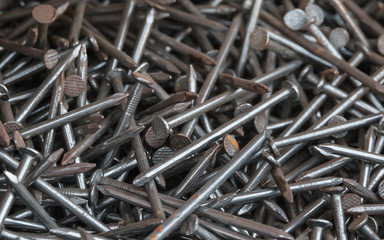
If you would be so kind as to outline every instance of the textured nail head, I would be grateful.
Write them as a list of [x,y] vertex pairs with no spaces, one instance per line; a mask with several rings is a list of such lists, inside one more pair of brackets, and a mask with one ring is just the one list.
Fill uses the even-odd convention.
[[292,10],[291,10],[284,15],[284,22],[287,27],[292,30],[296,31],[302,29],[305,24],[307,20],[307,17],[306,12],[300,9],[294,9]]
[[33,17],[38,23],[43,24],[48,24],[52,23],[55,19],[56,15],[56,10],[52,5],[46,4],[41,4],[37,6],[32,10],[32,15]]

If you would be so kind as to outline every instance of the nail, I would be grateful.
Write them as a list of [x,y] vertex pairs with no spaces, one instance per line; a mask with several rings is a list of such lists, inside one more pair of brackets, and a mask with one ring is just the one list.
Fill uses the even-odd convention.
[[38,24],[38,28],[39,32],[38,41],[37,45],[42,49],[45,49],[47,43],[47,39],[48,25],[55,21],[57,17],[56,9],[51,5],[45,4],[40,4],[34,8],[32,12],[32,16],[34,19]]
[[24,185],[27,186],[29,186],[35,181],[47,170],[54,164],[56,163],[61,156],[64,151],[62,148],[59,149],[53,152],[46,157],[40,162],[37,165],[34,169],[32,169],[26,177],[24,181]]
[[245,65],[247,61],[248,51],[249,53],[250,41],[251,35],[255,28],[257,24],[260,11],[261,10],[263,1],[254,1],[251,9],[250,12],[249,20],[246,25],[245,35],[242,42],[241,51],[236,67],[236,72],[238,76],[243,76]]
[[169,158],[161,163],[156,165],[152,167],[147,171],[140,174],[135,178],[134,183],[136,185],[141,185],[160,173],[170,168],[175,165],[185,157],[196,151],[200,149],[204,144],[216,139],[226,133],[230,131],[235,129],[251,119],[258,114],[264,110],[270,107],[269,104],[274,105],[276,100],[281,101],[291,96],[295,97],[295,86],[290,84],[289,88],[281,90],[273,95],[265,101],[255,105],[249,113],[240,115],[240,116],[234,118],[230,121],[208,134],[203,138],[201,138],[188,146],[178,151],[175,157]]
[[272,16],[263,11],[261,13],[261,17],[272,25],[277,29],[282,32],[289,37],[293,39],[298,43],[299,43],[305,48],[313,53],[315,53],[319,56],[325,59],[340,69],[346,72],[357,79],[364,85],[373,90],[379,92],[384,91],[383,89],[380,89],[380,85],[376,82],[370,77],[356,68],[352,67],[344,61],[334,56],[330,53],[316,46],[312,43],[305,39],[297,35],[293,32],[287,29],[278,21]]
[[326,144],[320,144],[315,147],[319,148],[327,153],[332,153],[348,157],[351,157],[355,159],[361,159],[370,162],[382,164],[384,160],[380,154],[372,153],[362,150],[345,146],[334,144],[324,143]]
[[64,154],[61,164],[64,165],[70,164],[74,161],[77,156],[79,156],[86,150],[103,135],[109,126],[113,123],[117,121],[117,110],[115,110],[110,113],[100,124],[100,129],[95,133],[87,136],[82,139],[78,142],[68,151]]
[[355,3],[352,1],[351,1],[348,0],[343,2],[348,9],[355,14],[358,18],[364,25],[364,26],[369,28],[374,31],[378,34],[380,34],[384,33],[384,29],[375,19],[370,17],[366,12]]
[[284,175],[280,167],[280,165],[272,155],[265,150],[262,150],[262,154],[266,161],[274,167],[271,171],[271,173],[274,179],[276,184],[281,192],[284,199],[290,203],[293,203],[294,198],[293,197],[292,191],[289,185],[286,180]]
[[37,217],[44,225],[47,229],[57,228],[58,226],[51,218],[50,216],[44,209],[35,199],[30,193],[24,185],[24,184],[19,181],[15,175],[5,170],[4,174],[12,187],[23,200],[24,204],[25,204],[35,213]]
[[369,43],[364,34],[360,28],[357,22],[352,17],[349,13],[347,8],[346,8],[342,2],[332,0],[330,3],[337,11],[340,15],[345,21],[352,31],[354,35],[358,38],[358,40],[364,44],[364,45],[369,46]]
[[[130,92],[127,103],[121,115],[117,125],[114,132],[114,136],[116,136],[130,126],[131,119],[133,116],[139,103],[142,93],[144,87],[143,83],[150,84],[152,81],[145,75],[138,72],[133,72],[132,75],[137,82],[135,83]],[[108,167],[116,153],[118,149],[114,149],[107,154],[102,163],[102,169]],[[140,67],[146,66],[148,64],[146,63]]]
[[318,199],[305,207],[302,212],[299,213],[296,217],[283,227],[284,231],[289,233],[291,232],[305,223],[310,217],[315,215],[321,208],[328,204],[329,200],[329,196],[325,195],[324,196]]
[[[158,197],[158,191],[154,181],[151,181],[144,185],[147,191],[149,200],[153,209],[152,211],[156,217],[156,218],[164,220],[166,218],[165,215],[160,199]],[[150,166],[148,162],[148,159],[145,153],[145,150],[140,137],[136,136],[133,140],[132,143],[132,147],[135,153],[135,154],[137,161],[138,166],[140,171],[144,171],[150,168]],[[136,122],[132,118],[131,123],[132,126],[136,126]]]
[[53,128],[61,126],[69,122],[75,121],[77,119],[104,109],[120,104],[120,102],[128,96],[121,94],[115,94],[102,100],[96,101],[90,104],[80,108],[70,111],[67,113],[59,116],[52,119],[41,122],[40,123],[23,129],[19,132],[23,137],[27,139],[39,133],[44,132]]
[[161,11],[164,11],[169,13],[171,18],[184,22],[188,24],[198,25],[207,28],[214,30],[219,31],[227,30],[227,27],[215,21],[211,20],[207,18],[192,14],[187,13],[183,11],[170,7],[157,4],[153,2],[149,1],[148,3],[153,7]]
[[176,227],[192,213],[216,188],[226,181],[228,177],[238,169],[247,158],[249,156],[254,154],[263,143],[270,134],[271,133],[265,132],[256,137],[243,148],[217,175],[202,187],[181,207],[176,210],[173,214],[174,217],[166,219],[164,223],[160,225],[161,227],[161,231],[154,231],[148,235],[147,239],[162,239],[167,236],[174,231]]
[[124,131],[117,135],[108,139],[101,143],[95,146],[91,149],[87,151],[82,155],[82,159],[84,160],[88,160],[96,156],[107,152],[119,146],[132,140],[137,136],[144,130],[144,126],[139,126],[141,127],[133,127]]
[[[83,239],[80,231],[77,231],[72,229],[59,227],[59,228],[52,229],[51,228],[49,232],[52,234],[61,238],[64,237],[69,237],[72,239]],[[107,240],[108,238],[103,237],[99,236],[93,236],[93,239],[98,240]]]
[[381,201],[381,200],[376,194],[364,187],[362,185],[355,181],[351,179],[344,179],[343,181],[344,185],[346,185],[349,190],[354,193],[365,199],[366,199],[370,202],[375,203],[380,203]]
[[376,239],[374,240],[382,239],[366,224],[368,219],[368,215],[365,213],[354,219],[348,227],[348,230],[352,232],[356,232],[355,231],[364,236],[370,239]]
[[345,221],[342,202],[341,195],[342,192],[345,191],[345,187],[341,186],[337,186],[335,187],[330,187],[322,188],[321,190],[325,193],[330,194],[331,198],[331,204],[333,212],[334,226],[338,240],[339,239],[347,240],[347,233],[345,227]]
[[311,234],[311,239],[314,240],[321,240],[323,235],[323,230],[330,229],[331,229],[333,225],[332,224],[330,221],[322,219],[308,219],[307,221],[307,225],[312,229]]
[[183,235],[190,236],[194,236],[200,239],[209,239],[216,240],[220,238],[218,238],[210,232],[200,226],[200,222],[199,218],[195,215],[191,215],[185,222],[184,221],[180,228],[180,233]]
[[[84,173],[89,171],[95,168],[97,164],[91,163],[74,163],[69,166],[62,166],[52,167],[46,170],[42,175],[45,178],[55,178],[65,176],[70,176],[76,174]],[[86,188],[81,188],[84,189]]]
[[57,78],[62,71],[66,70],[70,63],[73,62],[79,53],[80,47],[79,45],[71,50],[63,59],[51,72],[35,92],[32,97],[28,99],[27,103],[24,103],[16,117],[16,121],[21,122],[25,121],[28,116],[31,112],[41,101],[44,96],[48,93],[49,89],[54,83]]
[[[230,225],[235,225],[240,228],[247,229],[251,231],[257,232],[261,231],[269,234],[273,234],[274,238],[276,234],[278,238],[287,239],[291,239],[293,238],[289,235],[276,229],[266,225],[257,223],[244,218],[237,217],[235,218],[232,215],[221,212],[209,208],[199,207],[202,209],[197,211],[197,214],[203,217],[207,217],[225,224],[234,223]],[[132,199],[132,195],[127,194],[127,192],[116,189],[112,187],[107,186],[103,187],[99,186],[99,190],[114,196],[127,200],[130,198],[136,203],[140,203],[145,204],[140,198],[135,197],[134,200]],[[169,204],[173,207],[183,206],[184,201],[180,200],[175,201],[171,199],[165,195],[160,194],[163,201],[167,198],[167,202],[163,202]],[[130,185],[132,187],[137,190],[131,190],[137,193],[141,192],[144,194],[146,193],[137,188]],[[121,187],[125,188],[130,184],[125,184],[123,183]],[[237,218],[237,222],[233,220]]]
[[57,64],[59,60],[58,52],[54,49],[50,49],[46,51],[32,47],[21,45],[17,43],[4,39],[0,39],[0,46],[1,46],[10,50],[15,51],[24,55],[43,60],[44,66],[48,69],[53,69]]
[[188,187],[192,185],[203,172],[210,163],[212,162],[220,148],[219,144],[215,146],[206,151],[199,161],[191,170],[180,183],[172,192],[171,196],[176,197],[174,198],[179,198],[184,195],[185,192]]
[[[17,167],[15,167],[16,171],[16,175],[19,181],[23,181],[27,175],[28,171],[32,164],[32,161],[36,158],[41,159],[42,157],[40,153],[35,150],[31,148],[24,148],[26,149],[21,149],[22,154],[23,152],[22,158],[20,162],[21,163],[17,162]],[[2,204],[3,208],[0,211],[0,223],[4,223],[4,221],[10,211],[15,199],[15,196],[10,188],[7,191],[6,195],[2,200]],[[0,224],[1,227],[3,225],[1,224]]]

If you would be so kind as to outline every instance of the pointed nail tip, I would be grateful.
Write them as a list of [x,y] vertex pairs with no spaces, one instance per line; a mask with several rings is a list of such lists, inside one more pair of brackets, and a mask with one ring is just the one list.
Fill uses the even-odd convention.
[[267,138],[271,136],[272,134],[272,130],[265,130],[264,133],[264,137]]
[[107,195],[108,195],[109,191],[107,190],[105,186],[101,186],[99,185],[96,187],[102,194]]
[[138,175],[140,176],[138,176],[134,179],[132,183],[133,185],[138,187],[143,185],[145,182],[142,176]]

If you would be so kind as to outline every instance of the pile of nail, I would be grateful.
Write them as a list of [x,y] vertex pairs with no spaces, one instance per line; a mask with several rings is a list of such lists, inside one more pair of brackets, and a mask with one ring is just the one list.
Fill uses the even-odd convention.
[[2,0],[0,7],[0,239],[210,239],[248,240],[253,239],[380,239],[384,237],[384,114],[384,87],[381,83],[384,75],[384,5],[381,1],[347,0],[316,1],[312,0],[198,0],[50,0],[46,1]]

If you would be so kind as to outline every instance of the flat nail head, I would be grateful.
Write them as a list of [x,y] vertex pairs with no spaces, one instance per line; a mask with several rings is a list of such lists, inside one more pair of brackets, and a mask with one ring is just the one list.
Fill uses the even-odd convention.
[[[327,123],[327,126],[330,126],[341,123],[348,121],[345,118],[339,115],[337,115],[333,116]],[[348,131],[343,132],[338,133],[331,135],[335,138],[342,138],[348,134]]]
[[295,102],[299,100],[300,98],[300,92],[298,88],[295,84],[290,81],[283,81],[282,84],[283,87],[290,90],[290,97],[291,101]]
[[115,69],[114,69],[108,72],[106,76],[106,80],[109,82],[111,82],[111,80],[116,79],[120,79],[124,82],[127,76],[127,72],[123,69],[121,68],[117,68]]
[[323,219],[308,219],[307,222],[307,226],[312,227],[310,228],[319,227],[325,229],[330,229],[334,226],[333,225],[330,221]]
[[260,114],[255,117],[254,124],[255,128],[258,133],[260,133],[266,130],[268,125],[268,120],[266,114],[260,113],[262,114]]
[[18,132],[20,131],[13,131],[12,134],[12,138],[15,146],[17,150],[19,150],[23,148],[27,148],[26,147],[25,143],[20,133]]
[[270,41],[270,38],[268,32],[263,29],[259,28],[258,28],[254,30],[255,31],[251,34],[250,41],[250,45],[253,49],[261,51],[266,49],[269,45]]
[[384,180],[382,180],[379,184],[377,188],[378,189],[378,193],[381,198],[384,199]]
[[347,209],[361,205],[361,197],[356,194],[352,193],[349,193],[342,196],[342,202],[343,210],[345,211]]
[[153,164],[157,164],[161,162],[171,156],[171,155],[175,153],[175,151],[168,147],[162,147],[155,152],[152,157],[152,162]]
[[232,157],[236,155],[240,148],[238,143],[237,142],[230,134],[226,134],[223,138],[223,143],[224,149],[227,154]]
[[168,137],[162,138],[158,137],[154,132],[153,128],[151,127],[150,126],[145,135],[145,140],[149,146],[151,146],[153,148],[158,148],[160,147],[166,142],[167,138]]
[[368,218],[368,215],[365,213],[362,214],[352,221],[352,223],[348,226],[348,230],[352,232],[357,231],[363,227],[367,222]]
[[234,113],[234,115],[235,117],[239,115],[249,111],[253,106],[252,104],[248,103],[244,103],[239,105],[235,108]]
[[286,26],[290,29],[296,31],[300,30],[305,24],[307,20],[307,16],[305,12],[303,10],[299,9],[293,9],[285,14],[283,19]]
[[153,130],[156,136],[162,139],[166,138],[169,136],[170,130],[169,126],[167,122],[164,118],[160,117],[155,117],[153,120],[152,124]]
[[72,97],[76,97],[78,96],[85,90],[86,86],[84,81],[80,76],[76,75],[70,75],[65,78],[64,85],[64,92],[67,96]]
[[9,134],[13,133],[12,132],[17,130],[17,131],[22,129],[24,128],[22,124],[20,122],[14,121],[11,121],[4,123],[4,127],[8,133]]
[[29,147],[25,147],[27,148],[21,148],[20,151],[22,154],[26,154],[32,157],[36,158],[40,160],[43,159],[43,155],[42,157],[41,153],[34,149]]
[[33,9],[32,14],[33,17],[36,21],[37,22],[41,24],[48,24],[52,23],[55,19],[56,15],[56,10],[52,5],[46,4],[40,4]]
[[189,145],[192,141],[189,136],[186,135],[181,133],[176,133],[170,136],[170,144],[171,148],[175,150],[179,150]]
[[59,60],[58,52],[57,51],[53,49],[48,49],[50,50],[47,50],[43,57],[43,61],[46,68],[48,69],[52,69],[58,64]]
[[311,65],[306,65],[302,70],[299,75],[298,81],[301,82],[305,82],[307,79],[308,74],[312,72],[313,70],[313,66]]
[[332,44],[334,47],[339,48],[345,47],[349,41],[350,37],[349,33],[348,32],[345,28],[337,27],[332,30],[329,35],[329,40]]
[[306,13],[308,21],[313,21],[312,23],[318,26],[322,24],[324,20],[324,14],[323,10],[317,5],[315,4],[308,4],[305,9],[305,13]]

